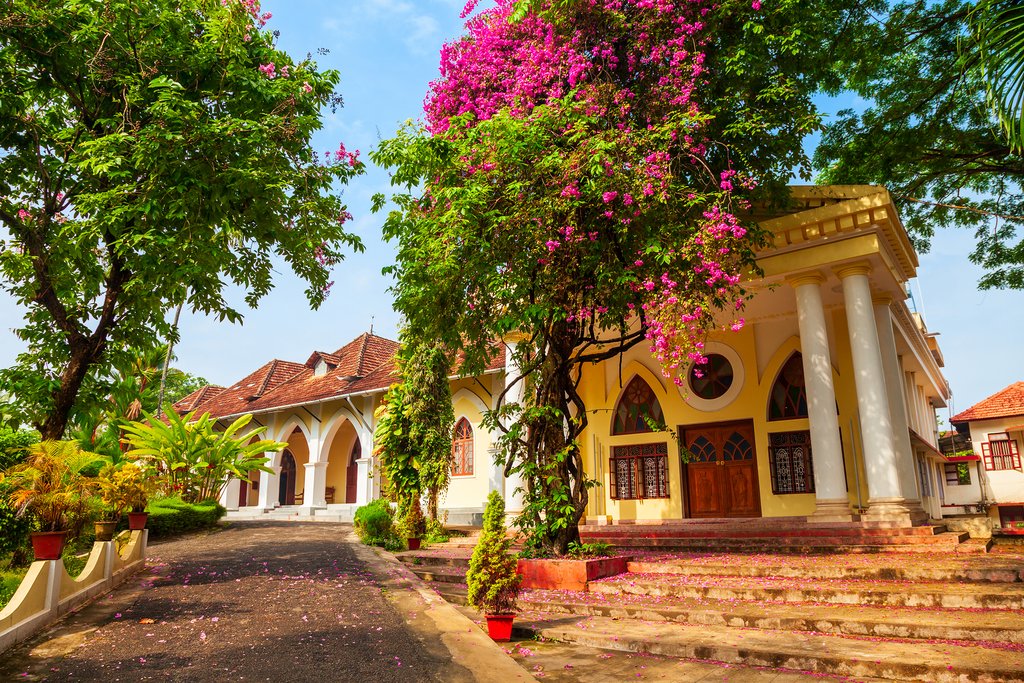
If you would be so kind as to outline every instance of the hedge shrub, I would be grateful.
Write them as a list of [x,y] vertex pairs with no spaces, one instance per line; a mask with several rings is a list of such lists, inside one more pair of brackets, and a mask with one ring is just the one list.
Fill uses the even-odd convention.
[[389,540],[394,537],[393,523],[394,519],[394,514],[390,503],[384,499],[377,499],[357,509],[354,516],[354,526],[357,533],[363,543],[370,545],[387,546]]
[[216,526],[218,522],[226,513],[226,508],[213,501],[194,504],[186,503],[177,498],[164,498],[150,501],[147,509],[149,516],[147,523],[151,538],[165,537]]

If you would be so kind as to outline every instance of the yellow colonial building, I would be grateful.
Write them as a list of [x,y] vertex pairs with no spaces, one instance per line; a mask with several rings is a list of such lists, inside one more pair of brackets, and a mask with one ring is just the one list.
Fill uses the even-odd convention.
[[[717,333],[707,342],[708,367],[679,388],[662,376],[644,344],[627,351],[623,358],[585,367],[579,390],[591,414],[582,442],[588,474],[600,483],[592,492],[587,521],[597,523],[715,518],[803,517],[812,522],[864,521],[886,526],[905,526],[941,517],[942,457],[938,450],[935,409],[946,405],[949,394],[937,341],[907,304],[907,283],[915,276],[918,260],[887,191],[873,186],[793,187],[793,208],[783,215],[762,217],[760,224],[774,235],[774,244],[758,255],[764,278],[755,284],[742,331]],[[233,516],[283,515],[343,520],[380,491],[372,456],[373,412],[394,376],[394,342],[365,334],[337,351],[313,353],[305,363],[272,362],[229,388],[208,387],[181,401],[177,409],[207,411],[223,419],[250,412],[289,448],[274,458],[273,472],[230,483],[223,497]],[[443,503],[452,523],[478,523],[488,491],[504,491],[511,513],[521,506],[518,480],[506,480],[491,458],[495,436],[481,427],[481,417],[518,373],[504,351],[483,376],[451,380],[456,417],[452,484]],[[652,432],[646,415],[670,429]],[[519,387],[510,387],[509,400],[515,400]]]

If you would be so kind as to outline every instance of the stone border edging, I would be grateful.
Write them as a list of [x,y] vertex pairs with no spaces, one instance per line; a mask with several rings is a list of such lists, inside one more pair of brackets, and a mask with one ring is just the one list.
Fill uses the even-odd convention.
[[[469,674],[469,678],[451,679],[489,683],[496,680],[506,682],[535,680],[532,674],[516,662],[475,623],[430,589],[391,553],[379,548],[363,545],[352,532],[349,536],[353,544],[355,554],[375,570],[382,585],[395,592],[395,598],[400,601],[403,596],[418,603],[417,611],[430,619],[433,630],[441,632],[441,641],[450,654],[453,663]],[[416,624],[407,618],[407,624],[415,630]]]

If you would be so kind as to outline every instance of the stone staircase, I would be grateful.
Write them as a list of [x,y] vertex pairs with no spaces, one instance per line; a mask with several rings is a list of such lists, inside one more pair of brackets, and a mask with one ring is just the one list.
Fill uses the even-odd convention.
[[[670,657],[793,670],[825,676],[949,682],[1024,681],[1024,553],[964,555],[933,551],[902,556],[857,553],[824,555],[641,552],[628,564],[628,573],[589,583],[586,591],[525,591],[521,598],[517,633],[609,651],[636,652]],[[465,602],[464,577],[471,549],[468,543],[462,547],[436,547],[422,552],[400,554],[398,558],[451,602]]]
[[608,525],[580,525],[581,539],[586,542],[603,542],[622,550],[659,549],[682,551],[823,553],[828,552],[853,553],[932,552],[987,553],[991,546],[990,539],[971,539],[967,532],[953,532],[940,525],[927,525],[902,528],[888,528],[860,522],[838,523],[813,523],[802,517],[775,518],[687,520],[651,523],[620,523]]

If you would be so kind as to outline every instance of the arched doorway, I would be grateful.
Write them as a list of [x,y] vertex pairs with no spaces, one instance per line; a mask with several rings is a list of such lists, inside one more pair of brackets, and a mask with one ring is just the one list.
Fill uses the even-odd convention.
[[361,457],[361,444],[357,436],[353,445],[348,466],[346,470],[346,492],[345,503],[357,503],[358,480],[358,466],[357,462]]
[[281,469],[279,479],[279,503],[282,505],[295,505],[296,462],[290,451],[286,449],[283,452],[281,460]]

